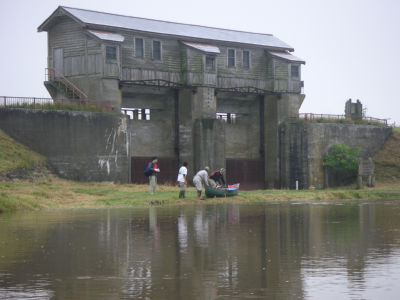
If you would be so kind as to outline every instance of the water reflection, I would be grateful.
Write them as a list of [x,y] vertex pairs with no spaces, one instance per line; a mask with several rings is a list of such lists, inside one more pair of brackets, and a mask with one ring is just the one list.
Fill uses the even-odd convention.
[[395,299],[400,291],[400,236],[399,201],[328,204],[207,205],[140,209],[85,210],[53,211],[0,216],[0,299],[8,299],[238,299],[375,299],[380,298]]

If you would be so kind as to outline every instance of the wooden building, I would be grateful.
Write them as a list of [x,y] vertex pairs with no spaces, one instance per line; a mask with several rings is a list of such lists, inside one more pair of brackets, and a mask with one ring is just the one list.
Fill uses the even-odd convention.
[[301,67],[304,61],[292,55],[293,48],[272,35],[238,31],[125,16],[67,7],[58,7],[38,28],[39,32],[46,31],[48,35],[48,77],[45,84],[53,99],[88,100],[110,105],[129,116],[130,148],[132,159],[132,182],[139,182],[143,179],[141,165],[149,156],[158,155],[165,164],[164,180],[175,180],[176,164],[188,160],[191,173],[207,164],[214,168],[226,166],[228,181],[239,181],[249,188],[268,188],[284,186],[279,160],[280,146],[278,133],[280,124],[289,118],[297,115],[304,98],[302,92]]

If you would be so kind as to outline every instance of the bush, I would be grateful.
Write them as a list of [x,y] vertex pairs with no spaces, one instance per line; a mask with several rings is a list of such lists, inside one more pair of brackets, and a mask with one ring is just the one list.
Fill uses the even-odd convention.
[[334,176],[336,183],[340,184],[344,184],[352,182],[356,178],[358,171],[358,158],[361,150],[357,147],[351,148],[346,145],[337,144],[331,147],[328,154],[324,159],[323,166],[325,167],[329,167],[330,172]]

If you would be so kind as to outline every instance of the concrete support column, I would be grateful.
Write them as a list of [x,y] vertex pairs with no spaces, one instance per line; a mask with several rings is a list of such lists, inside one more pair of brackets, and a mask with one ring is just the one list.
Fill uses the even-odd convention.
[[194,165],[196,170],[200,170],[206,166],[209,166],[213,170],[221,167],[225,167],[225,127],[223,123],[215,119],[196,119],[194,125]]
[[179,122],[177,131],[179,135],[179,143],[178,141],[179,149],[179,164],[181,164],[185,161],[189,163],[188,172],[188,177],[191,178],[194,173],[194,162],[193,133],[193,113],[193,103],[194,93],[189,89],[183,89],[178,91],[178,107],[177,109]]
[[278,105],[279,99],[277,95],[265,95],[264,98],[264,142],[264,147],[265,155],[264,153],[265,169],[265,187],[269,189],[276,188],[280,188],[279,176],[280,178],[279,169],[279,147],[278,124],[279,117],[278,112]]
[[214,88],[199,87],[193,90],[191,89],[183,89],[178,92],[179,140],[179,159],[180,163],[186,160],[189,164],[189,178],[198,171],[208,165],[211,169],[225,166],[225,125],[220,121],[216,120],[216,98]]
[[280,96],[278,104],[278,123],[280,124],[288,119],[292,117],[297,117],[299,112],[299,110],[304,100],[305,96],[306,95],[300,94],[295,94],[282,93]]

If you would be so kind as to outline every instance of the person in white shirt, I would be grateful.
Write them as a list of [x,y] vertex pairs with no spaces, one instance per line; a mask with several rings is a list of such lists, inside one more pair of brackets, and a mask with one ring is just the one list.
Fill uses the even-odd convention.
[[198,171],[196,175],[193,178],[193,182],[196,188],[197,192],[197,196],[200,200],[201,199],[202,187],[202,181],[206,186],[210,185],[208,183],[208,173],[210,169],[206,166],[203,170]]
[[180,168],[178,174],[177,181],[180,188],[179,198],[185,198],[185,194],[187,183],[187,169],[188,163],[186,162],[184,162],[182,166]]

